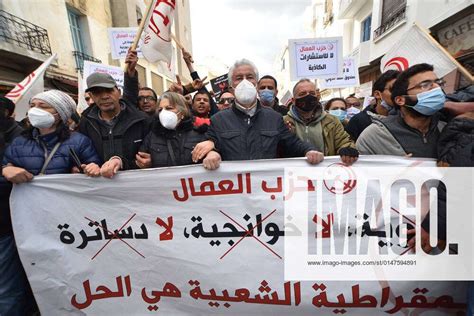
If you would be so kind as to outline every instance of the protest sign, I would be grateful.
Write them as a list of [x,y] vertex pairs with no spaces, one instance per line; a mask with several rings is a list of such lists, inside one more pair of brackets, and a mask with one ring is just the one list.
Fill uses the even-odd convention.
[[[20,256],[42,315],[62,315],[66,312],[75,315],[148,315],[155,310],[164,315],[304,315],[342,313],[372,315],[429,311],[431,316],[458,312],[465,307],[466,283],[419,281],[357,281],[357,275],[350,275],[346,282],[285,280],[286,239],[305,236],[314,242],[314,231],[327,227],[326,216],[320,221],[311,219],[304,227],[292,224],[293,219],[285,215],[284,201],[291,201],[291,194],[310,193],[332,195],[333,189],[331,183],[321,184],[305,178],[283,179],[285,168],[308,167],[304,159],[225,162],[217,171],[205,171],[202,166],[191,166],[121,172],[112,180],[75,175],[37,176],[32,182],[15,186],[11,196],[13,228]],[[434,161],[381,156],[360,158],[360,166],[430,167],[436,165]],[[314,169],[325,171],[339,166],[339,157],[331,157]],[[356,183],[350,182],[349,202],[354,198]],[[464,226],[456,226],[457,230],[470,227],[471,222],[463,217]],[[359,195],[366,196],[361,190],[357,190]],[[376,225],[370,224],[374,233]]]
[[345,58],[343,62],[343,67],[342,76],[319,79],[320,88],[324,89],[339,88],[347,88],[354,87],[359,85],[359,77],[358,68],[354,58]]
[[304,78],[313,79],[325,77],[342,75],[343,66],[342,49],[342,37],[327,37],[329,38],[297,39],[290,39],[288,45],[290,60],[290,78],[293,82]]
[[123,90],[124,82],[124,74],[123,70],[119,67],[111,66],[107,65],[88,61],[84,61],[83,75],[84,81],[84,86],[87,90],[87,85],[86,81],[88,76],[95,72],[104,73],[111,75],[116,82],[118,87]]
[[225,74],[210,80],[211,85],[213,92],[214,90],[215,98],[218,99],[219,99],[220,96],[225,89],[229,87],[228,76],[228,74]]
[[[112,58],[116,60],[119,59],[125,59],[129,48],[131,47],[137,33],[137,28],[133,27],[127,28],[109,28],[108,31],[109,36],[110,46],[112,50]],[[142,55],[140,48],[141,42],[137,48],[137,54],[140,59]]]

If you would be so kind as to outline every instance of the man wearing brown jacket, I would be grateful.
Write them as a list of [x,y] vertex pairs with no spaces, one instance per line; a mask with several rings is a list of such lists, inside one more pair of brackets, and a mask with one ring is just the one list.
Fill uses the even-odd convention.
[[301,79],[295,86],[293,90],[294,104],[288,113],[284,118],[285,124],[301,139],[312,144],[326,156],[340,155],[343,162],[347,164],[353,164],[357,159],[359,154],[349,136],[345,131],[343,126],[337,118],[324,112],[318,98],[315,84],[308,79]]

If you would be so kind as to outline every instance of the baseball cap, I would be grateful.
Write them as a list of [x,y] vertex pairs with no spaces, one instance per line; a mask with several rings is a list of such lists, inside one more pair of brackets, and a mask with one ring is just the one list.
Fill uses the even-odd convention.
[[87,84],[87,89],[84,91],[88,92],[93,88],[97,87],[108,88],[113,88],[118,85],[111,75],[105,73],[101,73],[95,72],[88,76],[86,80]]

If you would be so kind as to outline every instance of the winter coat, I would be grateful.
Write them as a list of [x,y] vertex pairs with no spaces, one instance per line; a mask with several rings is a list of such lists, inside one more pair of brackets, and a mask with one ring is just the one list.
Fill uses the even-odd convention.
[[438,146],[438,160],[448,162],[451,166],[464,167],[474,167],[474,112],[459,116],[449,122],[439,137]]

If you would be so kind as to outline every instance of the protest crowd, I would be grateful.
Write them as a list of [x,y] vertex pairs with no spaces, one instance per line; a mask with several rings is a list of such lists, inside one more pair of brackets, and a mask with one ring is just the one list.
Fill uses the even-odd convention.
[[[429,62],[416,64],[403,71],[389,70],[381,74],[373,84],[371,104],[362,109],[362,100],[353,95],[341,96],[322,103],[320,92],[312,79],[301,79],[293,86],[291,103],[282,105],[277,97],[277,80],[270,74],[259,74],[258,65],[247,59],[238,60],[229,68],[228,85],[216,98],[214,93],[206,88],[206,78],[201,78],[193,67],[193,56],[183,49],[182,54],[194,82],[185,86],[178,75],[168,91],[159,96],[153,89],[141,85],[135,68],[138,61],[136,50],[130,49],[127,56],[123,92],[119,89],[115,80],[108,74],[94,73],[87,77],[86,99],[89,107],[79,115],[76,109],[76,102],[67,94],[58,90],[43,91],[31,98],[27,118],[19,123],[14,119],[15,105],[8,97],[0,97],[0,154],[2,165],[0,184],[0,315],[29,315],[35,310],[35,302],[16,249],[10,217],[9,197],[13,185],[31,181],[39,175],[82,173],[90,177],[114,178],[121,171],[197,164],[208,170],[217,170],[222,162],[233,161],[304,157],[309,165],[316,165],[329,156],[339,156],[342,164],[355,166],[360,155],[387,155],[436,159],[438,167],[474,167],[474,93],[471,85],[462,97],[444,92],[444,80],[435,74],[437,65]],[[422,247],[429,251],[429,223],[422,223]],[[438,243],[443,244],[443,233]]]

